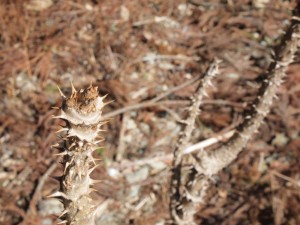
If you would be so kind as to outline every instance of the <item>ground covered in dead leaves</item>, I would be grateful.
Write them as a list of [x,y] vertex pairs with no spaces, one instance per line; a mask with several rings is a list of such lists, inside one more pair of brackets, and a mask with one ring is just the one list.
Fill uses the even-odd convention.
[[[262,79],[261,75],[271,61],[272,47],[277,44],[284,29],[288,23],[295,1],[271,0],[186,0],[113,0],[109,1],[5,0],[0,3],[0,188],[0,224],[7,225],[14,224],[51,225],[57,222],[56,217],[61,211],[61,204],[46,197],[58,189],[58,182],[53,178],[62,174],[62,168],[54,154],[58,152],[50,147],[58,141],[56,131],[61,123],[50,116],[57,113],[52,107],[58,106],[61,100],[56,84],[66,94],[70,93],[72,80],[76,88],[86,87],[91,82],[99,87],[101,94],[108,94],[108,99],[113,101],[105,110],[105,118],[111,118],[103,135],[106,139],[97,153],[102,160],[100,167],[95,170],[93,177],[104,180],[96,188],[95,199],[101,208],[96,224],[121,225],[125,224],[154,225],[171,224],[168,209],[169,196],[170,156],[175,146],[190,99],[201,76],[213,58],[217,57],[222,60],[220,73],[203,104],[193,137],[194,144],[231,130],[242,120],[242,113],[255,97],[257,90]],[[200,207],[197,217],[200,224],[247,225],[287,224],[294,225],[300,224],[300,139],[299,135],[300,121],[300,65],[297,60],[290,68],[285,82],[278,93],[278,98],[257,135],[234,163],[215,178],[215,187],[210,190],[207,205]]]

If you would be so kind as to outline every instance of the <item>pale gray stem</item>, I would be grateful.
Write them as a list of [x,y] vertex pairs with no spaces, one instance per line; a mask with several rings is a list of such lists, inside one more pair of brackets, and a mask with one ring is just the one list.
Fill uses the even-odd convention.
[[63,155],[62,163],[64,167],[64,173],[61,179],[61,190],[53,195],[62,198],[65,209],[60,217],[62,218],[67,225],[95,225],[95,220],[96,208],[90,194],[93,190],[92,185],[97,182],[89,176],[96,167],[92,152],[97,149],[97,144],[100,140],[99,133],[101,131],[102,119],[102,108],[104,107],[103,98],[99,97],[97,87],[93,87],[91,86],[86,89],[77,92],[72,85],[72,95],[67,98],[62,94],[63,99],[63,103],[60,111],[60,115],[56,117],[66,121],[66,126],[58,132],[65,132],[65,135],[62,137],[64,141],[56,147],[62,152],[58,155]]
[[[208,88],[212,86],[211,80],[218,74],[219,59],[216,59],[210,66],[207,72],[201,82],[192,100],[192,104],[189,109],[189,115],[186,121],[186,125],[184,130],[181,135],[177,146],[174,151],[174,155],[172,167],[173,167],[170,189],[171,194],[170,203],[170,211],[173,221],[178,224],[183,224],[182,219],[184,212],[182,203],[182,199],[186,191],[181,189],[184,187],[186,178],[189,174],[183,174],[182,166],[182,162],[184,154],[184,150],[188,147],[190,140],[195,124],[195,120],[198,115],[200,111],[199,109],[207,93]],[[189,217],[184,223],[192,224],[192,221]]]
[[228,142],[228,143],[216,149],[210,153],[202,156],[200,164],[202,173],[208,176],[212,176],[230,164],[234,160],[236,159],[238,155],[243,149],[262,123],[264,118],[269,112],[273,101],[276,96],[277,91],[285,76],[289,64],[293,62],[294,56],[300,44],[300,22],[294,19],[283,39],[282,44],[280,45],[275,53],[275,60],[270,66],[266,77],[259,91],[259,93],[254,103],[249,111],[245,113],[244,122],[238,126],[237,130],[233,137]]
[[[201,150],[198,155],[183,158],[182,150],[190,136],[194,126],[193,122],[196,114],[194,106],[199,108],[200,104],[196,100],[191,109],[191,114],[188,120],[187,126],[178,147],[175,151],[174,156],[174,169],[171,184],[171,194],[170,207],[172,219],[174,224],[181,225],[196,224],[194,220],[194,216],[197,211],[197,206],[201,203],[205,203],[204,199],[209,186],[211,177],[230,164],[234,160],[243,149],[262,123],[264,118],[269,112],[273,101],[276,95],[277,91],[285,76],[289,64],[293,62],[295,53],[300,45],[300,21],[298,17],[294,17],[291,24],[283,38],[281,43],[275,52],[275,57],[268,70],[264,81],[260,88],[256,99],[249,110],[245,112],[244,121],[237,128],[235,134],[231,137],[227,143],[208,153]],[[299,15],[300,3],[298,3],[296,14]]]

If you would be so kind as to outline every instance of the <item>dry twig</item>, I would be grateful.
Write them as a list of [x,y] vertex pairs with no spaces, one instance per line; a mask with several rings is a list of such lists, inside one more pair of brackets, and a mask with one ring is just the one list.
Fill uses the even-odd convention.
[[173,219],[175,223],[180,224],[194,224],[193,217],[195,213],[195,208],[188,207],[190,208],[187,211],[184,205],[183,199],[186,195],[185,184],[184,184],[188,178],[189,174],[184,174],[183,168],[182,166],[184,153],[183,151],[188,147],[193,129],[194,129],[195,120],[199,113],[199,108],[202,103],[203,99],[207,94],[207,89],[212,85],[211,82],[214,77],[218,74],[218,68],[219,60],[215,60],[211,65],[202,81],[199,86],[194,97],[193,102],[189,110],[190,114],[187,119],[185,128],[179,140],[178,145],[174,151],[174,156],[172,168],[173,168],[171,182],[171,187],[170,212]]
[[[197,211],[197,204],[204,203],[204,199],[206,191],[209,186],[209,179],[233,161],[243,149],[262,123],[265,116],[269,113],[273,100],[282,81],[285,76],[288,66],[293,62],[294,56],[300,44],[300,21],[298,17],[294,17],[288,30],[282,39],[281,43],[275,51],[274,61],[270,65],[263,83],[260,88],[256,99],[249,110],[244,113],[244,120],[237,128],[235,133],[227,143],[209,153],[205,152],[201,152],[195,157],[191,157],[189,161],[183,162],[182,152],[181,148],[184,143],[181,139],[179,143],[179,148],[175,149],[174,156],[174,170],[171,183],[172,190],[171,197],[171,202],[170,206],[173,222],[180,225],[189,224],[195,224],[194,215]],[[189,122],[183,135],[184,141],[189,140],[190,133],[193,128],[193,122],[195,118],[196,112],[192,111],[188,120]],[[299,16],[300,6],[299,2],[294,14]],[[200,103],[196,102],[193,107],[199,107]],[[187,169],[185,171],[182,169],[185,165]]]
[[50,166],[40,179],[39,178],[38,184],[31,199],[29,207],[27,211],[27,213],[31,213],[34,214],[36,213],[35,206],[40,197],[41,193],[41,191],[45,183],[48,178],[56,168],[57,166],[57,164],[56,163],[52,163]]

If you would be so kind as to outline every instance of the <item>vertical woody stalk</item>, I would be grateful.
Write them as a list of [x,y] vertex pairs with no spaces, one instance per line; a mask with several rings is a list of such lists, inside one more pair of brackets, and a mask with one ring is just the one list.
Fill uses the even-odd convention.
[[266,74],[266,76],[259,90],[257,97],[249,110],[244,113],[244,121],[236,129],[235,133],[226,144],[206,155],[202,156],[198,169],[203,174],[210,177],[229,165],[238,155],[243,149],[262,123],[264,118],[269,112],[278,89],[281,84],[282,83],[289,65],[294,61],[295,55],[300,46],[300,3],[299,3],[294,12],[294,16],[287,31],[283,37],[280,45],[275,50],[274,60],[270,65]]
[[62,198],[65,209],[61,216],[66,224],[71,225],[93,225],[95,224],[94,220],[96,208],[89,194],[94,190],[90,187],[97,181],[91,179],[90,175],[96,166],[95,160],[92,155],[92,152],[97,149],[97,143],[101,142],[101,137],[99,136],[100,128],[103,123],[101,120],[102,116],[102,109],[105,105],[103,102],[104,97],[99,96],[97,87],[91,86],[83,90],[77,92],[72,84],[72,93],[70,97],[66,97],[61,93],[63,100],[60,110],[60,115],[55,117],[64,120],[67,125],[57,132],[65,132],[65,134],[62,138],[64,141],[57,146],[62,151],[59,155],[63,156],[62,164],[64,165],[64,173],[61,179],[60,191],[54,194],[53,196],[60,197]]
[[184,199],[186,190],[185,189],[184,184],[186,180],[189,175],[183,165],[184,157],[183,150],[190,145],[190,141],[195,124],[195,120],[200,112],[199,108],[204,98],[207,94],[207,90],[212,86],[212,81],[214,77],[218,74],[218,70],[220,61],[217,59],[215,59],[208,69],[204,77],[200,83],[193,98],[192,104],[189,109],[189,115],[186,121],[186,125],[180,137],[177,145],[174,151],[174,156],[172,168],[172,174],[170,186],[170,213],[175,224],[186,224],[193,225],[193,217],[196,212],[194,207],[189,207],[188,213],[184,211],[185,207]]
[[[175,187],[172,192],[170,208],[173,224],[180,225],[186,225],[197,224],[193,217],[197,210],[196,206],[203,202],[207,190],[209,186],[209,179],[214,175],[234,161],[243,149],[262,123],[264,118],[269,112],[278,89],[283,80],[286,75],[286,71],[288,67],[294,60],[295,55],[300,46],[300,1],[294,11],[294,16],[288,29],[283,37],[280,45],[275,50],[274,61],[270,64],[263,83],[260,88],[256,99],[248,110],[244,114],[244,120],[236,129],[235,134],[231,137],[227,143],[214,150],[209,152],[201,151],[196,155],[191,155],[191,165],[185,182],[181,182],[180,176],[182,176],[180,168],[186,166],[182,159],[179,160],[175,149],[174,159],[175,165],[180,165],[173,171],[179,171],[177,177],[173,174],[171,187]],[[189,118],[193,118],[192,114]],[[183,191],[180,192],[180,187]]]

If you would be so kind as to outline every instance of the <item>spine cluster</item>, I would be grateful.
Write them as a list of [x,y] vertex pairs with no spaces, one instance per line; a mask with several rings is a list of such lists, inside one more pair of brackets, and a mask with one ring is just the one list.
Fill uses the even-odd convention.
[[61,93],[63,100],[59,115],[55,117],[64,120],[66,124],[59,132],[65,132],[62,137],[63,141],[57,147],[62,152],[58,155],[63,155],[62,163],[64,166],[64,173],[60,180],[60,191],[54,194],[54,196],[62,198],[65,209],[61,217],[67,225],[95,225],[94,220],[96,208],[89,194],[93,191],[92,185],[98,181],[91,179],[90,175],[97,166],[93,157],[92,153],[97,149],[97,145],[102,139],[99,135],[103,123],[102,118],[102,110],[105,105],[103,101],[104,97],[100,97],[98,93],[98,88],[91,86],[77,92],[72,84],[72,93],[70,97],[66,97]]

